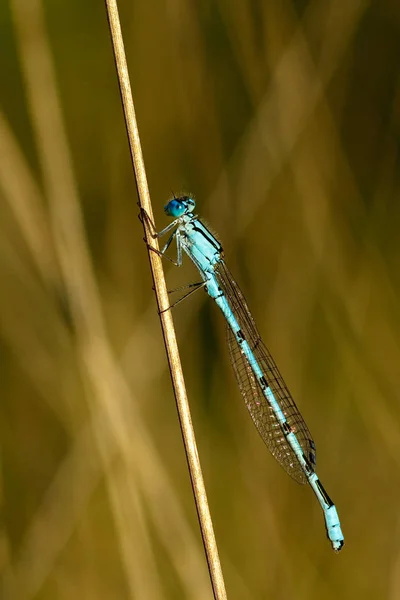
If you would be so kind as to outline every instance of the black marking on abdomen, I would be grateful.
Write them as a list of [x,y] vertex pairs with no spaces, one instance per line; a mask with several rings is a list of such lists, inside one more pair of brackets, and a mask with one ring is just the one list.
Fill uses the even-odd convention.
[[311,463],[315,466],[316,464],[316,448],[315,444],[313,440],[309,439],[308,441],[311,449],[309,453],[309,458]]
[[315,482],[319,490],[325,501],[328,505],[329,507],[333,506],[333,502],[332,501],[328,495],[319,479],[317,478]]
[[238,339],[238,343],[241,344],[244,340],[245,342],[245,337],[241,329],[240,328],[237,332],[236,330],[236,335]]
[[310,475],[315,472],[312,466],[312,465],[309,460],[303,452],[303,458],[305,462],[306,466],[306,468],[308,472],[307,474]]
[[285,436],[289,435],[292,431],[292,430],[287,421],[285,421],[282,425],[283,433],[284,431]]
[[262,389],[265,389],[269,387],[267,382],[264,376],[260,377],[259,379]]

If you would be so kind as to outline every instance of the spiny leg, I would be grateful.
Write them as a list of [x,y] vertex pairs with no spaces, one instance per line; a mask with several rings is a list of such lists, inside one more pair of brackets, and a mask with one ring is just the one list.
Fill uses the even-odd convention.
[[151,237],[155,238],[157,237],[157,233],[156,228],[154,223],[148,214],[146,210],[139,205],[140,211],[138,215],[138,217],[142,224],[143,224],[149,228]]
[[[144,237],[144,240],[148,248],[161,257],[164,257],[176,266],[181,266],[182,262],[182,257],[181,242],[179,232],[176,230],[171,234],[163,248],[160,250],[150,245]],[[142,207],[140,210],[139,218],[142,222],[146,223],[153,232],[150,231],[150,235],[155,239],[159,239],[171,231],[175,227],[178,220],[173,221],[169,225],[159,232],[155,232],[155,225],[146,211]],[[167,255],[166,252],[174,238],[176,238],[177,250],[177,259],[176,261]]]
[[162,258],[164,258],[171,262],[173,265],[178,267],[181,266],[178,262],[179,261],[176,261],[156,248],[152,246],[146,242],[148,249],[160,256]]
[[[182,253],[180,237],[178,230],[174,230],[171,235],[162,249],[163,250],[159,250],[149,244],[145,238],[144,240],[149,250],[154,252],[161,257],[165,258],[174,264],[175,266],[180,267],[182,264]],[[166,253],[174,238],[176,239],[177,251],[177,261],[168,256]]]
[[139,219],[142,223],[146,223],[150,230],[150,235],[155,239],[163,237],[165,235],[175,227],[178,219],[175,220],[159,232],[157,232],[156,228],[154,223],[144,208],[140,208],[140,212],[138,216]]
[[[176,266],[180,267],[182,264],[182,248],[180,235],[179,231],[175,230],[171,234],[161,251],[152,246],[145,240],[148,249],[154,252],[161,257],[165,258],[171,262]],[[175,227],[177,220],[174,221],[158,233],[156,231],[155,225],[146,211],[142,207],[140,209],[139,219],[147,224],[152,231],[151,236],[155,239],[159,238],[165,235]],[[189,296],[199,289],[205,286],[205,281],[190,284],[168,291],[169,294],[183,289],[192,288],[191,290],[166,309],[160,312],[160,314],[174,307]],[[167,255],[166,253],[174,238],[176,239],[177,251],[177,259],[176,261]]]
[[167,291],[169,294],[172,293],[185,289],[189,288],[193,288],[172,304],[166,309],[160,312],[160,314],[175,307],[178,304],[200,289],[202,289],[206,284],[206,282],[202,281],[203,282],[198,282],[186,285],[176,289]]

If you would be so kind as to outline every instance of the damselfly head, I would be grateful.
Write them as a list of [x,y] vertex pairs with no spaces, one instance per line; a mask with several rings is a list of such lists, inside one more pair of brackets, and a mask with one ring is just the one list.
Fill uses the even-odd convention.
[[176,218],[178,218],[187,213],[190,213],[195,207],[195,200],[187,196],[183,196],[181,197],[172,199],[168,203],[164,208],[166,215]]

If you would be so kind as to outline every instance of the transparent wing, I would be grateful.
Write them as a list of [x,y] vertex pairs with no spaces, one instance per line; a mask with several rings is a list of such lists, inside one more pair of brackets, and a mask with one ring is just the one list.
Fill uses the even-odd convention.
[[[315,445],[308,429],[272,357],[262,341],[242,293],[223,261],[214,266],[218,282],[226,297],[245,337],[261,368],[268,384],[286,417],[288,423],[298,440],[306,457],[313,467],[316,462],[316,454]],[[262,438],[272,454],[290,476],[300,483],[306,483],[307,479],[299,464],[293,451],[287,442],[282,430],[255,377],[231,329],[227,325],[227,337],[231,360],[241,393],[252,418]]]

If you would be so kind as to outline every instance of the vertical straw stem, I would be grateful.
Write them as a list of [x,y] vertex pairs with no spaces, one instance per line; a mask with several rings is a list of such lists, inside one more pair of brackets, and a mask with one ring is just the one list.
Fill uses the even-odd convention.
[[[169,303],[161,257],[149,249],[148,253],[162,329],[181,428],[192,485],[214,596],[216,600],[226,599],[226,592],[209,508],[194,433],[173,322],[171,312],[168,308]],[[153,215],[133,101],[117,5],[116,0],[106,0],[106,6],[122,102],[132,161],[135,175],[140,207],[153,219]],[[151,233],[143,220],[145,236],[148,246],[158,247],[157,241],[152,238]]]

